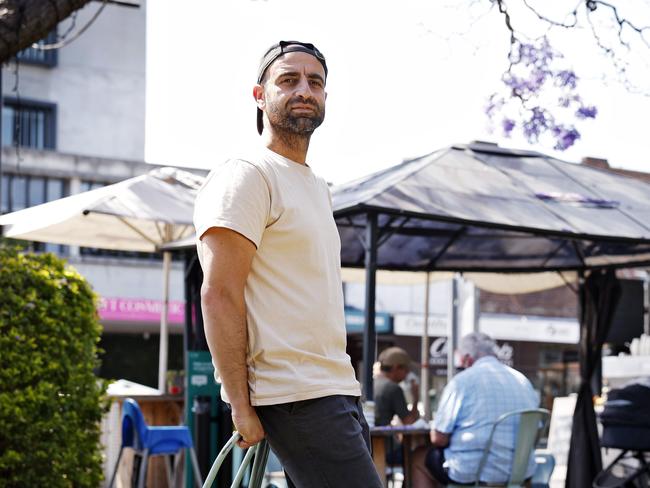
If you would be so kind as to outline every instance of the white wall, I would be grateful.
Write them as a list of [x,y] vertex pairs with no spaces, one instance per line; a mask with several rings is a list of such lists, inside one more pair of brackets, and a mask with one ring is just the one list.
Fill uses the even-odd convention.
[[[128,263],[121,259],[116,265],[107,265],[110,260],[106,258],[99,259],[94,263],[88,258],[81,258],[84,260],[71,259],[69,263],[90,282],[97,293],[106,297],[141,298],[161,300],[163,291],[162,268],[162,261]],[[170,301],[184,301],[184,288],[182,263],[173,263],[170,278]]]

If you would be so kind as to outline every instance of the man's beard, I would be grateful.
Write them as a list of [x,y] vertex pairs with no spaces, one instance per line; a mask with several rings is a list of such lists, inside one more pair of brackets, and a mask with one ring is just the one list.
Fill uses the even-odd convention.
[[315,111],[310,115],[303,115],[297,116],[292,114],[289,107],[294,103],[299,103],[295,100],[290,100],[285,107],[281,107],[278,103],[270,103],[268,116],[271,126],[276,130],[298,136],[310,136],[323,122],[325,114],[324,106],[320,106],[315,102],[307,102],[301,101],[301,105],[310,105]]

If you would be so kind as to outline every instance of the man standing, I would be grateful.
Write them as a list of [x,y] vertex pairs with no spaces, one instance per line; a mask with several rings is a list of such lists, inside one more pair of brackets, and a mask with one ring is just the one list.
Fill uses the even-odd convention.
[[[475,332],[462,337],[459,346],[460,364],[465,370],[459,373],[448,383],[443,392],[433,422],[431,437],[433,448],[417,450],[414,459],[414,486],[419,488],[457,483],[473,483],[484,448],[487,443],[492,426],[498,417],[505,413],[522,409],[536,408],[540,401],[531,384],[524,375],[500,362],[496,357],[494,341],[486,334]],[[507,480],[513,456],[516,423],[514,419],[496,430],[490,453],[480,479],[481,483],[502,483]],[[531,455],[526,477],[532,476],[535,468],[534,456]]]
[[263,55],[253,93],[257,106],[257,127],[265,146],[255,156],[229,160],[212,170],[197,198],[194,217],[198,252],[204,273],[202,304],[207,341],[222,384],[222,397],[231,405],[233,424],[242,436],[239,447],[251,447],[265,436],[284,467],[292,487],[381,487],[369,453],[369,434],[359,401],[360,389],[346,349],[346,335],[340,269],[340,240],[333,217],[328,186],[305,162],[311,135],[322,122],[325,114],[327,67],[324,56],[312,44],[282,40]]

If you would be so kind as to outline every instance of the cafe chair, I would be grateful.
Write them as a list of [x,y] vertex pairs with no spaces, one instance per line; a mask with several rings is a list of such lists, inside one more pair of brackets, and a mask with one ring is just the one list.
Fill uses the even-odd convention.
[[174,486],[175,475],[181,459],[180,453],[184,448],[189,451],[195,479],[197,486],[201,486],[201,477],[191,435],[187,426],[148,426],[137,402],[133,398],[128,398],[123,401],[122,416],[122,439],[117,461],[110,481],[109,488],[113,486],[123,452],[126,447],[134,450],[136,455],[140,457],[140,464],[138,478],[138,488],[145,488],[149,456],[159,455],[172,456],[174,461],[174,468],[173,473],[170,469],[169,463],[165,462],[169,487]]
[[[265,470],[269,455],[269,448],[267,440],[264,439],[254,446],[247,449],[243,459],[235,476],[230,487],[234,488],[238,487],[242,481],[249,465],[252,463],[252,466],[248,488],[261,488],[264,478]],[[207,476],[202,488],[209,488],[211,487],[224,460],[240,438],[242,437],[238,432],[234,432],[232,436],[224,446],[217,456]],[[269,485],[268,488],[275,485]]]
[[[519,422],[509,479],[504,484],[490,483],[490,487],[519,488],[525,486],[526,478],[526,472],[530,458],[540,433],[545,428],[551,413],[545,409],[526,409],[506,413],[502,415],[494,422],[480,461],[475,478],[475,486],[481,486],[480,477],[491,449],[493,437],[498,428],[513,417],[519,417]],[[449,484],[448,488],[460,488],[464,485]]]
[[550,451],[539,449],[534,453],[535,458],[536,468],[531,481],[531,488],[549,488],[550,484],[550,480],[556,463],[554,455]]

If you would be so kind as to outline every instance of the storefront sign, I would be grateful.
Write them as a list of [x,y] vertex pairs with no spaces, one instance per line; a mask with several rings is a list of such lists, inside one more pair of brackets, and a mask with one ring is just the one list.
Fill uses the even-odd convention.
[[493,339],[536,342],[575,344],[579,342],[579,325],[577,319],[567,318],[509,315],[502,314],[481,314],[479,324],[480,331],[490,335]]
[[[441,367],[446,367],[448,354],[447,342],[448,342],[446,337],[438,337],[433,340],[430,347],[430,356],[429,360],[430,366]],[[503,363],[511,367],[514,363],[514,349],[512,345],[504,341],[502,344],[497,344],[496,353],[499,360]]]
[[[120,322],[152,322],[156,323],[160,321],[163,304],[162,300],[141,299],[114,297],[101,297],[99,302],[98,309],[100,320]],[[168,320],[170,324],[183,324],[185,319],[184,312],[184,302],[180,301],[170,301],[168,309]]]
[[[424,324],[424,316],[416,314],[394,314],[394,333],[397,335],[422,337]],[[448,315],[440,314],[430,314],[428,322],[428,332],[429,336],[446,336],[447,332]]]
[[[361,310],[346,307],[345,312],[346,329],[348,333],[362,333],[364,328],[365,320],[364,312]],[[388,334],[392,332],[392,323],[390,314],[382,312],[376,312],[375,317],[375,332],[379,334],[384,333]]]

